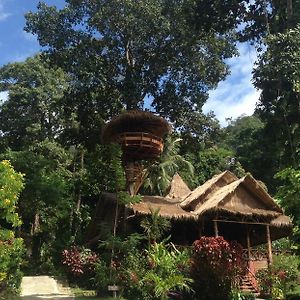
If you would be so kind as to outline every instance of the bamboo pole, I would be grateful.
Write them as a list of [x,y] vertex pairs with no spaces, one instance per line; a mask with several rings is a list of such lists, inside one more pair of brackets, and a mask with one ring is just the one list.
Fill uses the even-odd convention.
[[266,225],[267,242],[268,250],[268,261],[269,265],[272,264],[273,260],[272,253],[272,246],[271,239],[270,230],[270,226],[268,225]]
[[251,255],[251,244],[250,237],[249,228],[247,228],[247,237],[246,235],[247,239],[247,245],[248,257],[249,263],[250,265]]
[[215,237],[218,237],[219,236],[218,227],[217,221],[214,220],[213,222],[214,226],[214,229]]

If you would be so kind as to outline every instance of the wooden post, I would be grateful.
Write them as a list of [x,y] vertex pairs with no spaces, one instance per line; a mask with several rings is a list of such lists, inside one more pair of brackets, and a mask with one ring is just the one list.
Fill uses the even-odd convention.
[[250,231],[248,227],[247,230],[247,243],[248,259],[250,264],[251,256],[251,244],[249,231]]
[[214,229],[215,237],[218,237],[219,236],[218,227],[217,221],[214,220],[213,222],[214,226]]
[[271,239],[270,230],[270,226],[268,225],[266,225],[267,242],[268,250],[268,263],[269,265],[272,264],[273,261],[272,256],[272,246]]

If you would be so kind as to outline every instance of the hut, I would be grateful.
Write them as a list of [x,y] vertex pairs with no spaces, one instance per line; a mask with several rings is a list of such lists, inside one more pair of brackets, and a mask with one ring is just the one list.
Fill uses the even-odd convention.
[[[177,173],[173,178],[168,193],[165,197],[143,195],[140,202],[127,206],[128,213],[126,217],[130,224],[137,223],[142,216],[150,215],[152,210],[159,210],[159,215],[172,221],[172,239],[174,243],[182,245],[191,245],[193,241],[202,236],[216,236],[221,235],[228,240],[235,240],[244,246],[250,259],[252,247],[263,244],[268,244],[268,252],[263,256],[272,263],[271,241],[290,235],[292,228],[292,220],[284,214],[283,210],[267,192],[262,185],[249,174],[239,179],[228,170],[213,177],[202,185],[191,191]],[[97,224],[101,220],[110,221],[112,217],[106,217],[109,211],[114,211],[116,200],[115,194],[104,193],[97,207],[96,212],[91,232],[88,236],[92,237]]]
[[[161,216],[165,217],[177,222],[185,222],[180,227],[176,226],[177,242],[182,242],[179,236],[183,237],[192,236],[186,241],[190,243],[201,236],[216,236],[221,235],[228,240],[236,240],[246,248],[249,254],[252,247],[265,243],[269,246],[267,256],[270,263],[272,260],[271,241],[287,236],[291,233],[292,223],[289,217],[284,215],[283,211],[275,201],[267,192],[262,185],[249,174],[239,179],[228,170],[215,176],[194,190],[182,197],[174,198],[170,198],[170,195],[164,197],[154,197],[144,196],[142,202],[131,206],[135,215],[142,215],[150,214],[152,209],[160,209]],[[169,190],[177,190],[174,186]],[[188,227],[189,235],[185,234]],[[181,182],[177,178],[176,182]]]
[[[118,221],[127,223],[127,230],[132,231],[137,229],[142,217],[150,214],[157,209],[159,215],[171,221],[171,239],[174,244],[185,246],[189,246],[197,239],[202,236],[223,236],[227,241],[237,240],[244,248],[244,258],[248,263],[248,277],[249,285],[255,289],[258,285],[254,275],[258,269],[267,267],[272,261],[272,241],[291,235],[292,223],[290,218],[284,214],[283,210],[267,192],[263,186],[249,174],[239,179],[228,170],[215,176],[194,190],[190,190],[177,173],[174,177],[166,197],[144,195],[140,202],[127,206],[129,213],[125,219]],[[99,219],[94,219],[94,230],[101,220],[113,221],[113,217],[107,217],[108,208],[115,207],[117,202],[114,194],[106,194],[97,206],[96,215]],[[255,249],[254,247],[263,244],[267,245],[266,249]]]

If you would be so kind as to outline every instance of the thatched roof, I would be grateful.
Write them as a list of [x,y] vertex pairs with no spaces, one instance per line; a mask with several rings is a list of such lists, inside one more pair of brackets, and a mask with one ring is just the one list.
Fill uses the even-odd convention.
[[206,201],[207,198],[209,198],[210,194],[222,187],[237,180],[238,179],[234,174],[229,171],[226,171],[216,175],[202,185],[197,188],[184,198],[180,205],[183,209],[188,210],[194,210],[197,205]]
[[[250,174],[240,179],[228,171],[226,171],[216,176],[215,176],[204,184],[188,194],[181,203],[180,192],[183,196],[189,190],[179,175],[173,177],[173,188],[171,184],[170,192],[167,197],[149,196],[143,196],[141,202],[133,206],[134,212],[138,214],[150,214],[150,208],[155,209],[160,209],[160,215],[170,218],[182,218],[195,220],[204,215],[209,214],[223,213],[235,216],[260,218],[269,220],[274,218],[278,221],[273,221],[272,226],[276,226],[280,224],[279,220],[285,220],[286,224],[290,224],[289,218],[284,216],[282,210],[258,182]],[[283,217],[278,219],[281,215]]]
[[102,136],[103,142],[108,143],[114,141],[115,137],[122,133],[127,132],[141,132],[150,133],[161,138],[171,132],[171,127],[168,122],[164,119],[149,112],[143,111],[133,110],[129,110],[131,111],[126,111],[115,117],[105,126],[103,132]]
[[169,192],[166,198],[173,199],[177,202],[179,202],[187,196],[191,191],[187,185],[183,180],[177,172],[173,177],[171,182]]
[[151,210],[159,210],[159,215],[166,218],[173,219],[186,219],[195,220],[195,216],[191,213],[187,212],[180,207],[178,203],[175,203],[164,197],[154,196],[143,196],[141,202],[136,204],[130,205],[136,215],[151,215]]
[[208,199],[203,203],[198,204],[193,212],[199,216],[209,212],[220,212],[222,211],[245,216],[270,217],[278,216],[283,213],[283,211],[263,188],[251,175],[248,175],[227,185],[211,193]]
[[270,222],[270,225],[276,227],[281,228],[286,227],[291,228],[293,226],[292,221],[290,217],[285,215],[280,215],[274,219]]

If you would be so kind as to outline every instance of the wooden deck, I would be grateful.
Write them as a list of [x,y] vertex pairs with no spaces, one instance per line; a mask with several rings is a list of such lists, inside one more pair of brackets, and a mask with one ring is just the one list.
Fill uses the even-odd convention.
[[122,146],[124,154],[127,158],[131,157],[137,159],[147,159],[156,158],[160,156],[164,148],[163,139],[154,135],[149,133],[139,132],[126,132],[119,135],[118,136],[116,141]]

